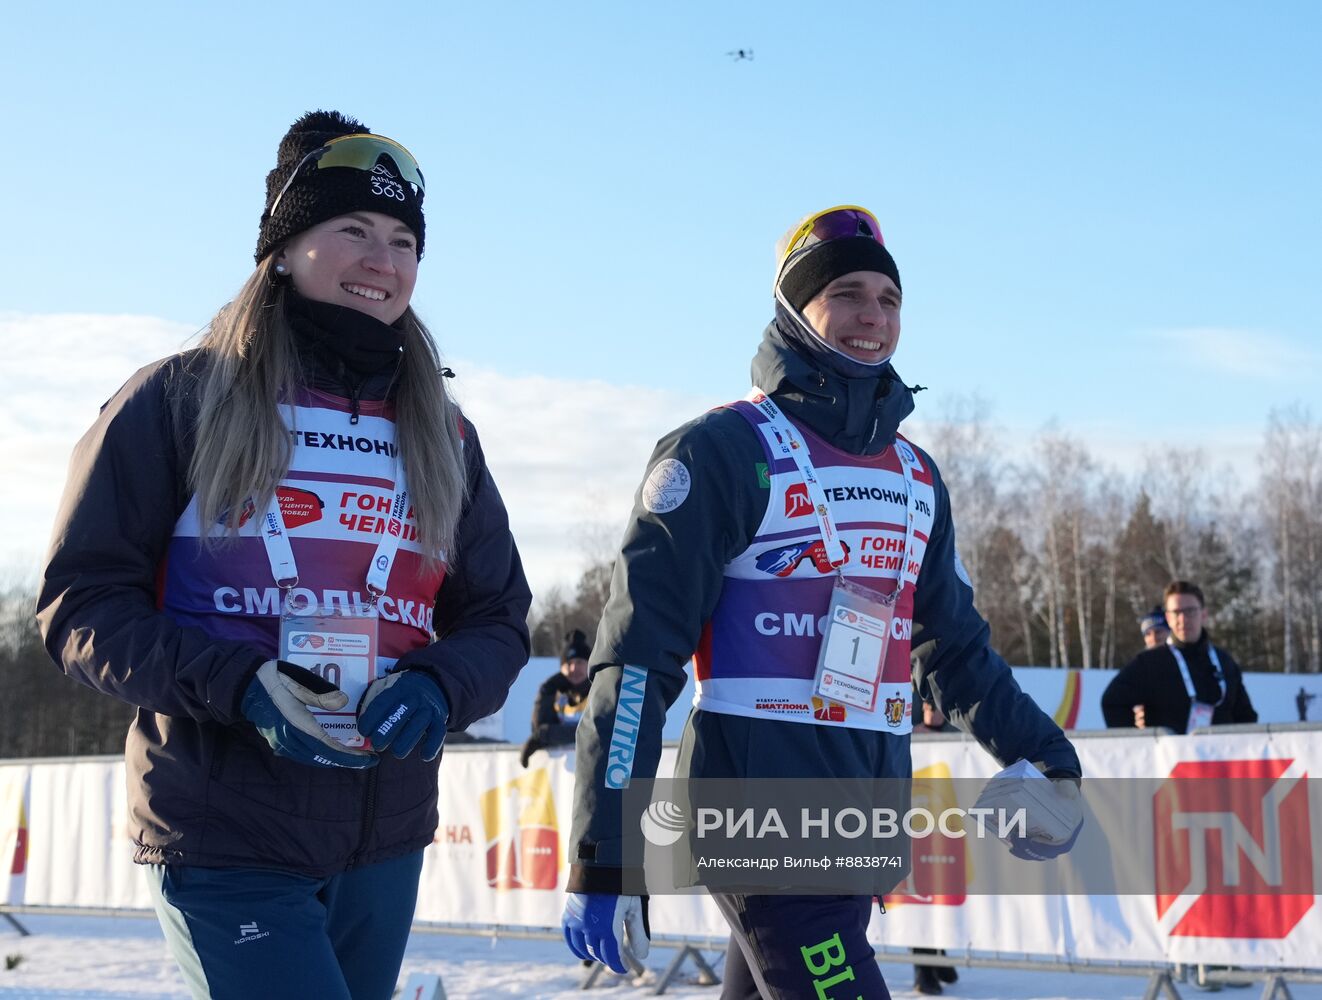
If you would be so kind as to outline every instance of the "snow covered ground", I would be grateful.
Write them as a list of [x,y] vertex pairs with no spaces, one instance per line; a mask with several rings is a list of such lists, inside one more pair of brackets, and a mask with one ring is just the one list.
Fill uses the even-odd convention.
[[[187,1000],[182,981],[168,956],[155,920],[133,917],[23,916],[19,918],[33,934],[22,938],[6,923],[0,921],[0,955],[22,957],[13,969],[0,968],[0,1000]],[[569,1000],[582,997],[639,998],[652,995],[654,985],[637,985],[615,976],[602,976],[597,989],[585,994],[578,989],[584,972],[559,942],[416,933],[409,944],[400,983],[412,972],[439,973],[450,1000],[474,997],[531,1000]],[[978,968],[962,970],[959,983],[946,987],[946,996],[974,1000],[1113,1000],[1143,997],[1146,981],[1141,977]],[[697,986],[691,969],[664,994],[674,1000],[717,1000],[720,988]],[[895,964],[882,967],[896,997],[913,997],[911,966]],[[1291,985],[1295,1000],[1322,1000],[1322,984]],[[670,949],[657,949],[646,964],[659,975],[674,955]],[[1224,993],[1246,1000],[1260,996],[1261,984]],[[1183,996],[1201,996],[1191,986],[1180,986]]]

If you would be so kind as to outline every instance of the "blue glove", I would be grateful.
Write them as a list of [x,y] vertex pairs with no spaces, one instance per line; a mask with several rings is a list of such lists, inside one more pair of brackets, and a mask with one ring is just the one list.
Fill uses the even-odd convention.
[[306,765],[323,767],[370,768],[378,762],[371,752],[346,747],[328,735],[308,708],[332,711],[343,709],[349,697],[335,685],[306,669],[282,661],[270,660],[262,665],[249,685],[241,704],[241,710],[268,742],[276,754]]
[[1011,837],[1008,841],[1011,855],[1023,860],[1038,861],[1052,860],[1072,849],[1082,828],[1082,820],[1063,844],[1052,844],[1042,840],[1029,837]]
[[600,893],[569,893],[562,917],[562,928],[568,948],[580,959],[600,961],[619,975],[629,974],[626,959],[639,961],[649,955],[650,943],[645,903],[641,897]]
[[450,713],[448,700],[437,682],[421,671],[406,669],[374,681],[365,692],[358,708],[358,729],[361,734],[371,740],[372,748],[379,753],[390,747],[395,757],[403,759],[421,742],[423,760],[432,761],[439,755],[446,736],[446,726]]

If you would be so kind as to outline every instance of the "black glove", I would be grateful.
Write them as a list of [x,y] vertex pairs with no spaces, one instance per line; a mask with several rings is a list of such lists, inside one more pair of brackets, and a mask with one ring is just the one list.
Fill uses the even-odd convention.
[[546,744],[536,736],[530,736],[523,746],[520,757],[520,762],[523,768],[527,769],[532,754],[539,750],[546,749]]

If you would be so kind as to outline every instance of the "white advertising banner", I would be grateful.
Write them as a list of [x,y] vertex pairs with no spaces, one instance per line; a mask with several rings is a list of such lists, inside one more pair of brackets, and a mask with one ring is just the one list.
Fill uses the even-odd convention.
[[[1114,895],[1015,895],[988,891],[990,873],[975,870],[955,839],[936,837],[915,843],[913,872],[873,921],[870,937],[878,944],[1014,953],[1074,960],[1317,967],[1322,911],[1312,891],[1284,895],[1278,886],[1315,885],[1322,806],[1304,778],[1322,772],[1322,730],[1276,731],[1261,730],[1185,737],[1078,735],[1075,741],[1087,779],[1091,812],[1077,851],[1090,839],[1113,854],[1152,858],[1151,891]],[[425,855],[417,912],[418,921],[489,927],[558,929],[568,865],[573,759],[570,747],[536,754],[529,769],[519,767],[517,748],[454,748],[442,760],[439,830]],[[123,764],[114,760],[0,766],[0,858],[12,856],[19,826],[14,807],[28,786],[28,854],[25,880],[11,880],[11,902],[29,905],[148,908],[149,902],[126,835]],[[998,765],[969,739],[914,740],[915,802],[942,793],[932,779],[991,777]],[[705,895],[653,898],[650,922],[655,935],[722,941],[729,932]],[[1213,779],[1208,786],[1243,777],[1255,796],[1212,808],[1172,783],[1189,777]],[[1129,779],[1148,791],[1136,814],[1104,807],[1111,779]],[[1149,845],[1173,839],[1183,847],[1175,860]],[[668,748],[660,772],[671,773],[675,750]],[[1289,871],[1272,868],[1283,847]]]
[[[1322,808],[1303,778],[1322,769],[1322,731],[1258,732],[1166,737],[1124,736],[1074,740],[1089,784],[1090,812],[1083,836],[1105,838],[1111,856],[1121,858],[1130,844],[1136,857],[1153,858],[1149,892],[1102,896],[1070,895],[1042,897],[978,893],[979,873],[965,868],[956,841],[945,846],[937,855],[956,858],[939,880],[924,872],[929,857],[917,846],[909,888],[926,877],[924,890],[887,897],[888,914],[872,924],[875,940],[889,945],[985,949],[1092,960],[1314,967],[1318,964],[1317,940],[1322,940],[1322,910],[1313,891],[1287,894],[1274,887],[1314,886]],[[996,765],[974,743],[964,740],[913,743],[917,798],[923,777],[989,777]],[[1154,789],[1141,823],[1132,823],[1133,811],[1112,813],[1098,805],[1123,788],[1130,795],[1136,788]],[[1226,810],[1224,792],[1200,810],[1198,786],[1223,786],[1233,777],[1252,798],[1236,793],[1232,809]],[[1155,847],[1160,842],[1181,846],[1178,859]],[[1272,858],[1286,858],[1291,871],[1273,870]]]
[[0,883],[6,887],[0,895],[0,901],[16,904],[22,901],[26,876],[27,838],[27,793],[30,769],[26,764],[0,766],[0,866]]
[[28,871],[23,902],[29,905],[116,908],[151,908],[151,902],[140,870],[132,862],[133,845],[128,838],[125,769],[123,761],[93,761],[34,763],[31,767]]
[[[528,771],[519,766],[517,750],[466,751],[445,755],[440,805],[442,819],[434,844],[426,851],[416,920],[558,929],[567,877],[574,775],[572,747],[535,754]],[[669,896],[652,899],[649,917],[655,934],[726,937],[729,928],[704,896]],[[673,770],[675,750],[667,747],[660,762],[663,774]]]

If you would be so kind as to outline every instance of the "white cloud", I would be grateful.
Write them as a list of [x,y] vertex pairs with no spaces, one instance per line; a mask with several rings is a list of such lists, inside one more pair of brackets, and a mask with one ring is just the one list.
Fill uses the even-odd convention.
[[0,549],[0,564],[26,572],[43,553],[65,477],[68,458],[76,441],[94,420],[100,407],[139,367],[184,348],[194,329],[150,316],[65,314],[28,315],[0,312],[0,384],[6,388],[0,396],[0,438],[5,444],[0,470],[0,523],[6,526]]
[[[477,427],[490,465],[510,513],[512,526],[535,591],[544,592],[555,583],[573,586],[591,556],[608,555],[619,536],[653,444],[664,432],[721,401],[678,392],[557,377],[510,377],[454,359],[459,376],[450,384]],[[68,455],[106,400],[141,366],[186,347],[195,330],[152,317],[89,315],[25,315],[0,313],[0,339],[8,348],[0,357],[0,431],[6,444],[0,491],[0,523],[7,525],[0,563],[26,571],[41,558],[64,482]]]
[[614,386],[602,382],[541,376],[512,378],[456,360],[455,393],[477,427],[491,468],[508,507],[515,535],[537,591],[556,582],[573,583],[591,557],[608,557],[618,540],[655,441],[669,430],[722,401],[688,394],[635,386]]
[[1207,327],[1156,329],[1151,336],[1177,350],[1180,359],[1215,373],[1274,380],[1294,380],[1306,377],[1315,379],[1322,366],[1322,353],[1278,334],[1254,330]]

